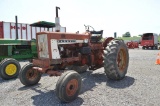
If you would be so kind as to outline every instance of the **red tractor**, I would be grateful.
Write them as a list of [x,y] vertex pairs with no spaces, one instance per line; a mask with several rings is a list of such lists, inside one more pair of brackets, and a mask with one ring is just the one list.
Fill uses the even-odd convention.
[[46,73],[50,75],[51,76],[60,76],[58,81],[56,85],[56,93],[59,99],[64,102],[70,102],[74,100],[78,95],[80,91],[82,82],[81,77],[79,73],[85,72],[88,68],[92,70],[95,70],[99,68],[104,67],[104,70],[107,77],[113,80],[120,80],[124,78],[127,72],[129,60],[129,57],[128,50],[123,40],[117,40],[110,37],[102,41],[102,38],[103,30],[99,31],[92,30],[92,31],[89,30],[90,26],[86,26],[86,33],[82,34],[75,33],[53,32],[40,32],[36,35],[38,57],[37,59],[33,59],[32,63],[26,64],[21,70],[19,74],[19,76],[21,83],[27,86],[34,85],[38,83],[40,81],[42,73]]
[[[80,91],[82,81],[80,76],[79,73],[85,72],[88,68],[94,70],[103,67],[107,77],[114,80],[120,80],[124,78],[127,71],[129,61],[129,57],[128,50],[125,44],[122,40],[118,40],[111,38],[105,39],[104,42],[101,41],[102,37],[103,30],[99,31],[88,31],[88,29],[86,34],[65,33],[57,32],[43,32],[37,33],[38,56],[38,58],[37,59],[33,59],[33,62],[25,65],[20,72],[19,76],[20,80],[23,84],[27,86],[36,84],[40,81],[42,73],[46,73],[50,75],[51,76],[60,76],[60,77],[56,85],[56,89],[57,95],[60,100],[64,102],[69,102],[75,99],[78,95]],[[68,70],[75,70],[73,71],[66,71]]]

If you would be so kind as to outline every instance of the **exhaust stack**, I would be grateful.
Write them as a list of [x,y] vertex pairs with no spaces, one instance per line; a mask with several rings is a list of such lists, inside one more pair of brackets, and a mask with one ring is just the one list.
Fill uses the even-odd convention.
[[16,15],[15,18],[15,25],[16,29],[15,27],[16,31],[16,39],[18,39],[18,20]]
[[60,7],[56,7],[56,11],[55,24],[55,30],[56,32],[60,32],[60,26],[61,28],[60,24],[60,20],[58,16],[58,9],[60,9]]

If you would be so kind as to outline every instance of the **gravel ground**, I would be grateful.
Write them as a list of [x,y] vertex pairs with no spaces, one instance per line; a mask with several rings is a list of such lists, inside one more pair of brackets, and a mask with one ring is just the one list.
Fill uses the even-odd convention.
[[[128,72],[123,80],[119,81],[111,81],[105,76],[103,68],[97,70],[93,72],[91,71],[81,74],[83,81],[82,89],[80,94],[77,99],[70,103],[61,103],[55,94],[55,86],[57,81],[59,77],[49,77],[44,74],[40,81],[36,86],[26,87],[22,85],[18,78],[16,79],[6,81],[0,78],[0,105],[3,106],[35,106],[72,106],[119,106],[159,106],[160,102],[160,92],[159,94],[160,86],[160,66],[155,64],[156,57],[159,51],[157,50],[148,50],[134,49],[130,49],[129,52],[130,58]],[[27,62],[21,62],[22,67]]]

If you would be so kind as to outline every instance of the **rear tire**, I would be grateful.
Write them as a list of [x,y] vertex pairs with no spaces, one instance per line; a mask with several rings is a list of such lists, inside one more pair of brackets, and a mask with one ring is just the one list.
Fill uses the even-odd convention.
[[126,73],[127,73],[128,66],[129,62],[129,56],[127,47],[123,41],[121,40],[112,40],[105,49],[104,52],[103,59],[104,57],[104,68],[106,75],[109,79],[116,80],[120,80],[124,78]]
[[21,68],[21,67],[18,61],[12,58],[7,58],[3,60],[2,60],[0,64],[0,75],[3,79],[7,80],[15,78],[17,78],[20,70]]
[[56,93],[59,99],[63,102],[70,102],[76,99],[79,94],[79,93],[81,89],[82,80],[80,75],[76,72],[74,71],[67,71],[63,73],[60,77],[56,85]]
[[24,65],[21,70],[19,74],[19,78],[22,84],[28,86],[37,84],[40,80],[41,78],[41,74],[38,70],[32,69],[33,65],[32,63],[27,63],[29,64]]

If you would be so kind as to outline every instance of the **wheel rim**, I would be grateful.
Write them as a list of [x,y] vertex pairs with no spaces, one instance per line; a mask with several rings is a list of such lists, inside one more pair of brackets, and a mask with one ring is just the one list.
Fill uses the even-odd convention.
[[6,74],[12,76],[10,75],[14,75],[17,71],[17,68],[15,64],[10,64],[6,66],[5,70]]
[[33,69],[29,69],[26,74],[26,78],[31,81],[34,81],[38,76],[38,71]]
[[76,92],[78,88],[78,81],[75,79],[73,79],[69,81],[66,88],[66,94],[69,96],[73,96]]
[[123,72],[126,67],[127,63],[127,58],[126,60],[127,56],[125,49],[120,49],[118,53],[118,56],[117,61],[118,67],[121,72]]

